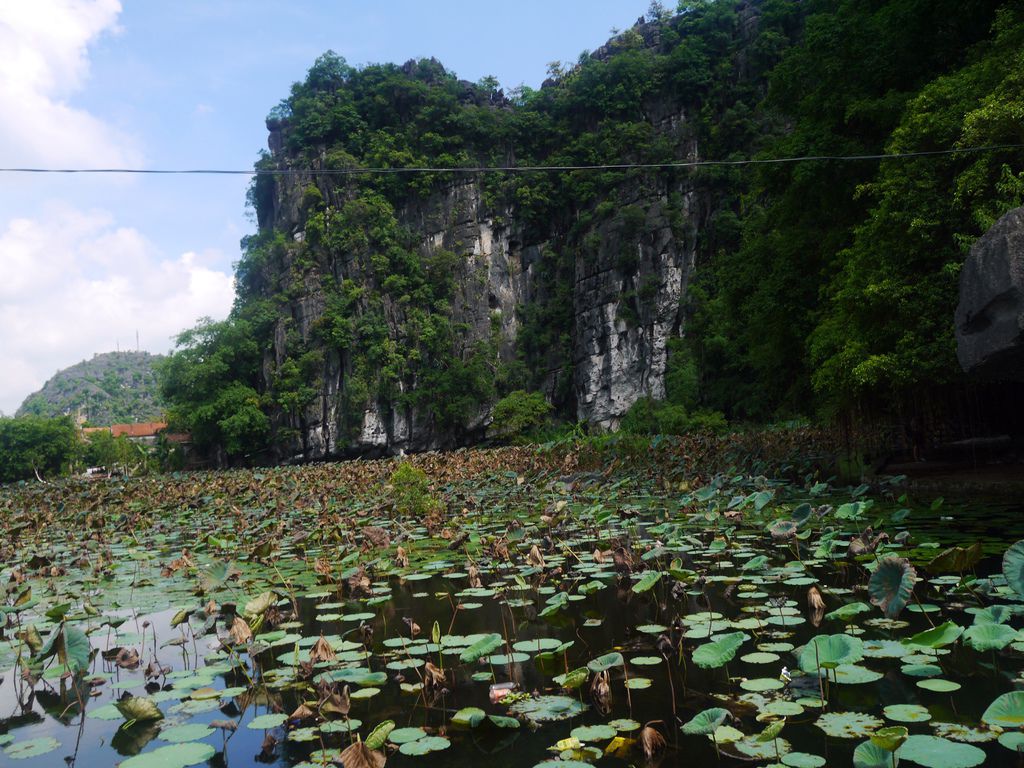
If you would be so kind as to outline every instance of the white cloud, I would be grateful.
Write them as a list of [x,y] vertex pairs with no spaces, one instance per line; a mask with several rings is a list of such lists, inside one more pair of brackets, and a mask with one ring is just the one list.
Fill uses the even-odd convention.
[[134,347],[137,330],[143,350],[166,352],[172,345],[171,338],[203,316],[226,317],[234,297],[232,276],[210,265],[224,262],[219,253],[187,252],[175,258],[164,257],[135,228],[118,226],[111,214],[100,211],[82,211],[63,204],[51,204],[39,218],[12,219],[0,235],[0,359],[4,360],[5,373],[0,379],[0,411],[11,415],[26,396],[40,387],[55,371],[100,352]]
[[118,33],[117,20],[121,7],[119,0],[6,0],[0,4],[0,110],[4,117],[0,124],[0,165],[89,166],[95,167],[139,164],[141,157],[133,139],[88,112],[68,104],[67,99],[82,88],[89,75],[88,46],[105,33]]

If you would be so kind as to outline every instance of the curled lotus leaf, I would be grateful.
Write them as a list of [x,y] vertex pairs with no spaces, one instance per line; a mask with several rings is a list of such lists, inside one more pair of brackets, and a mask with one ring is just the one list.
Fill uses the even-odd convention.
[[905,558],[887,557],[880,560],[869,581],[868,587],[871,603],[879,607],[887,618],[894,619],[900,614],[910,600],[917,579],[915,570]]
[[481,638],[472,644],[461,653],[459,658],[462,663],[474,663],[483,657],[488,656],[503,645],[504,641],[501,635],[497,633],[491,633]]
[[899,755],[886,750],[869,740],[858,745],[854,751],[853,758],[853,768],[892,768],[899,764]]
[[888,752],[894,752],[899,749],[906,740],[909,734],[908,729],[903,726],[887,726],[889,727],[880,728],[870,735],[871,742]]
[[718,727],[723,724],[730,716],[729,710],[722,708],[709,708],[700,712],[681,727],[683,733],[689,735],[706,735],[713,734]]
[[748,636],[742,632],[734,632],[723,635],[718,640],[702,644],[694,650],[692,658],[697,666],[703,668],[717,668],[726,664],[734,658],[736,653],[746,640]]
[[960,573],[972,569],[981,559],[983,555],[982,545],[980,541],[966,547],[956,546],[948,548],[932,559],[926,567],[929,574]]
[[134,696],[114,703],[125,719],[131,721],[149,721],[162,719],[164,717],[163,713],[152,699],[148,697],[142,697]]
[[620,652],[611,652],[598,657],[588,662],[587,667],[590,671],[597,673],[605,671],[614,667],[624,666],[624,658]]
[[813,674],[817,672],[819,668],[830,669],[843,665],[853,664],[864,658],[863,642],[859,638],[845,634],[819,635],[811,639],[801,650],[798,656],[798,666],[805,672]]
[[1002,562],[1002,571],[1008,585],[1019,595],[1024,595],[1024,539],[1010,546],[1004,554]]
[[943,624],[928,630],[919,633],[903,640],[904,645],[915,647],[935,649],[948,645],[956,641],[964,631],[964,628],[948,620]]

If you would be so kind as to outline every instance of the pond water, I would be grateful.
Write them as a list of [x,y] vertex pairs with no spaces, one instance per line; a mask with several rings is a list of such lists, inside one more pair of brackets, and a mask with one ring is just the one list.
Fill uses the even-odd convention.
[[[910,504],[895,488],[865,489],[797,488],[736,476],[695,491],[637,480],[534,483],[498,476],[444,492],[467,507],[441,522],[391,517],[366,500],[350,499],[348,513],[314,516],[306,509],[230,508],[222,499],[170,512],[99,515],[86,496],[46,513],[41,528],[8,520],[4,568],[8,625],[0,645],[0,764],[24,766],[286,766],[331,764],[353,740],[368,739],[380,723],[396,727],[379,750],[349,757],[350,766],[404,766],[687,766],[724,764],[851,765],[857,748],[880,728],[905,725],[911,738],[897,754],[905,764],[930,766],[1019,765],[1017,725],[981,721],[996,696],[1024,687],[1024,601],[1003,575],[1002,552],[1024,535],[1024,508],[1004,503]],[[888,534],[875,551],[853,557],[848,545],[869,526]],[[876,566],[892,588],[888,618],[866,587]],[[717,738],[680,729],[707,709]],[[948,621],[946,643],[902,642]],[[960,569],[933,560],[944,548],[964,547]],[[860,750],[857,764],[882,765],[888,754]],[[817,615],[807,606],[812,586],[826,604]],[[396,563],[400,545],[411,561]]]

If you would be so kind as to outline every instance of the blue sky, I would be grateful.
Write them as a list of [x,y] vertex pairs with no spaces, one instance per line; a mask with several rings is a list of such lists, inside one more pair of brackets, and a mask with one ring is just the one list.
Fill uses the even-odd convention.
[[[0,166],[195,168],[250,168],[267,139],[263,119],[319,54],[330,48],[355,65],[434,56],[465,80],[494,75],[505,87],[541,85],[549,61],[574,61],[581,52],[602,45],[613,27],[626,29],[646,10],[650,0],[521,0],[515,3],[393,0],[389,2],[218,0],[19,0],[0,4],[0,135]],[[143,350],[166,352],[172,335],[204,315],[224,317],[232,299],[230,274],[240,238],[255,228],[244,208],[246,177],[126,177],[1,175],[0,180],[0,356],[7,368],[0,380],[0,412],[9,414],[56,370],[116,347],[134,347],[137,330]]]

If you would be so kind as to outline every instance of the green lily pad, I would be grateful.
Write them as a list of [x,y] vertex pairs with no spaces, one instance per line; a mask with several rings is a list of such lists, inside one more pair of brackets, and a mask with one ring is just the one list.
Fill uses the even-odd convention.
[[287,720],[287,715],[283,714],[271,714],[265,714],[255,717],[247,723],[247,728],[257,730],[265,730],[274,728],[283,724]]
[[200,740],[215,733],[213,729],[204,724],[195,723],[173,726],[162,729],[159,734],[158,738],[164,741],[175,743],[187,742]]
[[884,707],[883,713],[886,718],[893,721],[900,722],[914,723],[919,722],[926,722],[931,719],[931,715],[928,709],[920,705],[912,704],[897,704]]
[[61,746],[61,742],[52,737],[41,737],[20,741],[15,741],[4,748],[3,753],[8,757],[12,759],[24,759],[36,757],[53,751]]
[[911,735],[899,750],[900,758],[928,768],[972,768],[984,762],[986,756],[985,752],[977,747],[967,744],[960,744],[943,738],[927,735]]
[[997,623],[985,623],[971,625],[963,632],[962,639],[965,644],[978,651],[984,652],[994,650],[1001,650],[1017,639],[1017,632],[1008,625]]
[[1018,731],[1008,731],[999,735],[998,739],[998,743],[1006,748],[1019,753],[1024,752],[1024,732]]
[[1008,729],[1024,727],[1024,691],[1012,691],[1003,694],[996,698],[986,709],[981,718],[983,722],[989,725]]
[[778,690],[784,687],[784,682],[777,678],[755,678],[741,681],[740,686],[743,690],[751,692],[762,692],[774,690]]
[[575,728],[571,731],[570,736],[577,739],[582,742],[597,742],[610,740],[616,736],[616,729],[609,725],[594,725],[590,726],[582,726]]
[[810,674],[814,674],[820,669],[830,669],[846,664],[853,664],[864,657],[862,641],[858,638],[845,634],[817,635],[801,649],[798,656],[798,665],[801,670]]
[[821,756],[803,752],[790,752],[782,757],[782,763],[791,768],[820,768],[826,764],[826,759]]
[[551,722],[569,719],[578,715],[585,711],[587,707],[575,699],[566,696],[552,695],[543,695],[519,700],[509,705],[509,712],[526,718],[535,722]]
[[208,744],[193,741],[160,747],[150,752],[143,753],[130,758],[119,764],[119,768],[183,768],[205,762],[216,753],[214,747]]
[[930,678],[917,681],[917,687],[934,692],[943,693],[951,692],[961,689],[961,684],[940,678]]
[[398,745],[417,740],[427,736],[426,732],[421,727],[409,727],[405,728],[397,728],[391,731],[388,737],[388,741]]
[[451,720],[452,724],[459,727],[468,728],[473,728],[480,724],[486,717],[486,713],[482,709],[475,707],[465,707],[454,714]]
[[404,755],[413,756],[421,756],[429,753],[443,750],[448,748],[451,743],[447,738],[436,736],[427,736],[417,740],[403,743],[398,750]]

